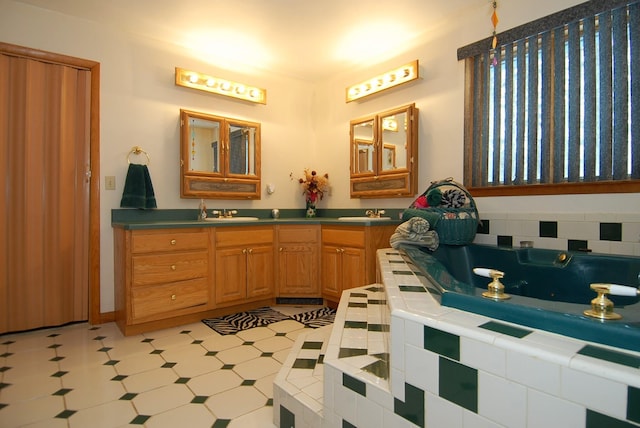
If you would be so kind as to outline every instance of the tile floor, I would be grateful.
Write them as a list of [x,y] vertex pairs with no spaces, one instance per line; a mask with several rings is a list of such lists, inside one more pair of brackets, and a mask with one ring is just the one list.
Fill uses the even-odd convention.
[[[246,330],[233,335],[222,336],[201,323],[197,323],[128,337],[123,336],[114,323],[92,326],[85,323],[10,335],[0,336],[0,428],[17,427],[119,427],[130,426],[159,427],[212,427],[273,428],[273,381],[299,334],[310,330],[292,319],[265,326]],[[282,307],[277,310],[290,314],[309,310],[315,307]]]

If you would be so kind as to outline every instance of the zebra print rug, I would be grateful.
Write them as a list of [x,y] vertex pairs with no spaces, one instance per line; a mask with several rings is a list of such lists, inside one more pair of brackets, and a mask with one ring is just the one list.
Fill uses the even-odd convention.
[[270,307],[264,307],[258,309],[229,315],[217,318],[202,319],[203,323],[215,331],[223,335],[234,334],[240,331],[256,327],[265,326],[275,322],[286,320],[293,320],[301,323],[310,328],[318,328],[327,325],[332,324],[335,316],[335,310],[330,308],[325,307],[289,316],[282,313]]

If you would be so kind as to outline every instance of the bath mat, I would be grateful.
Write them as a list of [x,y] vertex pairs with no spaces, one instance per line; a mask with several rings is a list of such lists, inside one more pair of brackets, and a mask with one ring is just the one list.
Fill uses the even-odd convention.
[[258,309],[229,315],[217,318],[202,319],[203,323],[215,331],[223,335],[234,334],[240,331],[256,327],[265,326],[275,322],[286,320],[294,320],[301,323],[310,328],[318,328],[327,325],[332,324],[335,316],[335,310],[328,308],[322,308],[289,316],[277,311],[270,307],[264,307]]

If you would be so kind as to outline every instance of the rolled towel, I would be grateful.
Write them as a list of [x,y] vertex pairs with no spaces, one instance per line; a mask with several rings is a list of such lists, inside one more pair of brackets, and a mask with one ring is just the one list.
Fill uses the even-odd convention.
[[451,189],[444,191],[442,195],[441,206],[448,208],[459,208],[463,206],[466,202],[466,196],[462,190],[456,189]]
[[426,196],[427,202],[430,207],[436,207],[440,205],[442,201],[442,193],[439,188],[434,188],[429,191]]
[[393,248],[397,249],[403,246],[417,246],[424,247],[431,251],[435,251],[439,245],[439,237],[436,231],[430,230],[416,239],[409,239],[405,236],[397,232],[393,234],[390,239],[390,244]]
[[402,220],[406,221],[413,217],[420,217],[426,219],[429,223],[431,229],[435,229],[439,219],[440,219],[441,214],[439,213],[421,209],[412,208],[408,208],[403,211],[402,216]]
[[429,230],[430,226],[428,221],[422,218],[418,217],[413,217],[408,220],[402,223],[396,228],[395,232],[403,236],[407,239],[417,239],[421,235],[425,233]]

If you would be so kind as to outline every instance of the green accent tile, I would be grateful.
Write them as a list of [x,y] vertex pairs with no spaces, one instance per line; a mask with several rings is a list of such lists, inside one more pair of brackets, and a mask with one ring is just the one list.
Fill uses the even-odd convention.
[[195,340],[190,343],[194,345],[199,345],[203,343],[203,340]]
[[277,332],[275,336],[277,337],[281,337],[286,336],[287,333],[281,332]]
[[0,403],[0,410],[1,410],[6,407],[8,406],[8,404],[2,403]]
[[66,419],[67,419],[77,412],[76,411],[66,409],[68,410],[65,410],[56,415],[55,418]]
[[424,349],[428,350],[453,359],[458,360],[460,359],[460,340],[459,336],[437,329],[426,326],[424,326]]
[[95,326],[88,329],[90,331],[99,330],[100,328],[99,326]]
[[265,406],[273,407],[273,399],[271,398],[269,398],[265,404]]
[[236,366],[233,364],[226,364],[222,366],[222,369],[229,370],[233,369]]
[[348,305],[348,307],[357,308],[367,308],[367,303],[361,302],[349,302]]
[[195,396],[191,401],[191,403],[196,404],[204,404],[209,397],[207,396]]
[[189,334],[192,332],[189,330],[184,330],[179,333],[181,334],[186,334],[184,335]]
[[493,321],[490,321],[486,323],[479,326],[481,328],[504,334],[514,337],[519,338],[523,338],[533,332],[530,330],[520,328],[497,322]]
[[269,358],[273,357],[274,353],[272,352],[264,352],[259,356]]
[[0,354],[0,357],[6,358],[12,355],[13,355],[13,353],[7,352],[8,353]]
[[640,389],[635,387],[628,386],[627,399],[627,413],[626,417],[627,419],[635,422],[640,423]]
[[158,355],[163,353],[165,351],[163,350],[153,350],[153,351],[149,353],[153,355],[155,354]]
[[294,414],[286,408],[285,407],[281,405],[280,408],[280,424],[279,428],[286,428],[295,427],[295,414]]
[[11,369],[13,367],[4,366],[2,367],[0,367],[0,373],[2,373]]
[[178,363],[172,362],[167,362],[160,367],[164,368],[172,368]]
[[9,340],[10,341],[6,341],[1,344],[3,345],[9,345],[15,343],[15,341]]
[[317,363],[319,364],[323,364],[324,356],[324,354],[320,354],[322,355],[319,355]]
[[9,386],[13,384],[9,383],[0,382],[0,390]]
[[147,420],[151,418],[151,416],[145,415],[137,415],[130,423],[130,424],[135,425],[143,425]]
[[366,288],[367,291],[375,292],[379,292],[384,291],[384,287],[374,286]]
[[350,297],[355,297],[364,298],[368,297],[368,294],[366,293],[351,292],[350,295]]
[[305,369],[314,369],[317,363],[317,360],[313,359],[303,359],[299,358],[294,361],[292,368]]
[[64,359],[66,357],[60,356],[56,356],[58,357],[54,357],[49,360],[49,361],[54,362],[60,361]]
[[366,349],[352,348],[340,348],[338,358],[345,358],[349,357],[366,355],[368,354],[368,350]]
[[150,343],[154,341],[155,340],[151,338],[147,338],[141,341],[143,343]]
[[47,337],[51,338],[60,336],[60,334],[58,333],[53,333],[47,336]]
[[409,270],[395,270],[391,272],[395,275],[413,275],[413,271]]
[[225,428],[230,424],[231,420],[223,419],[217,419],[212,426],[212,428]]
[[129,401],[134,399],[138,394],[136,393],[126,393],[118,399],[123,400]]
[[471,411],[477,413],[478,401],[478,377],[477,370],[446,358],[440,356],[439,361],[439,396]]
[[66,388],[62,388],[52,394],[52,395],[57,396],[63,396],[72,391],[72,389]]
[[204,355],[207,356],[216,356],[218,352],[219,351],[209,351]]
[[103,365],[113,366],[119,363],[121,361],[117,360],[110,360],[106,362]]
[[585,345],[582,349],[578,351],[578,354],[587,356],[634,368],[640,368],[640,358],[633,355],[591,345]]
[[342,422],[342,428],[357,428],[356,426],[343,419]]
[[56,349],[62,346],[61,344],[54,344],[49,346],[46,348],[52,349]]
[[361,329],[367,329],[367,322],[365,321],[345,321],[344,324],[344,328]]
[[118,375],[114,377],[109,380],[116,381],[121,381],[127,378],[129,376],[125,375]]
[[192,378],[186,377],[180,377],[173,383],[180,384],[187,384],[190,380]]
[[383,360],[379,360],[362,368],[363,371],[370,373],[377,377],[381,379],[388,379],[389,373],[389,369],[387,361]]
[[389,332],[391,327],[387,324],[368,324],[367,329],[369,330],[367,331],[382,332]]
[[241,384],[241,386],[253,386],[255,384],[256,380],[244,380]]
[[384,305],[388,302],[386,300],[378,299],[369,299],[367,302],[368,304],[373,305]]
[[254,344],[256,342],[252,341],[246,341],[241,344],[243,345],[250,346]]
[[416,292],[425,293],[427,292],[425,288],[421,286],[420,286],[419,286],[399,285],[399,290],[403,292]]
[[404,402],[394,397],[394,412],[405,419],[423,428],[425,427],[425,410],[424,406],[425,402],[424,395],[424,391],[409,384],[405,383],[405,400]]
[[109,347],[104,347],[99,349],[98,348],[98,352],[107,352],[111,350],[113,348]]
[[343,378],[342,382],[343,386],[365,397],[367,396],[366,391],[366,385],[365,383],[350,376],[344,373],[343,374]]
[[323,344],[323,342],[311,341],[304,341],[301,349],[306,349],[319,350],[322,348]]
[[637,425],[626,422],[597,412],[593,410],[587,409],[586,412],[586,421],[585,428],[637,428]]
[[67,374],[69,372],[65,371],[58,371],[51,375],[51,377],[61,377]]
[[105,337],[107,336],[97,336],[93,338],[93,340],[100,341],[107,338]]

